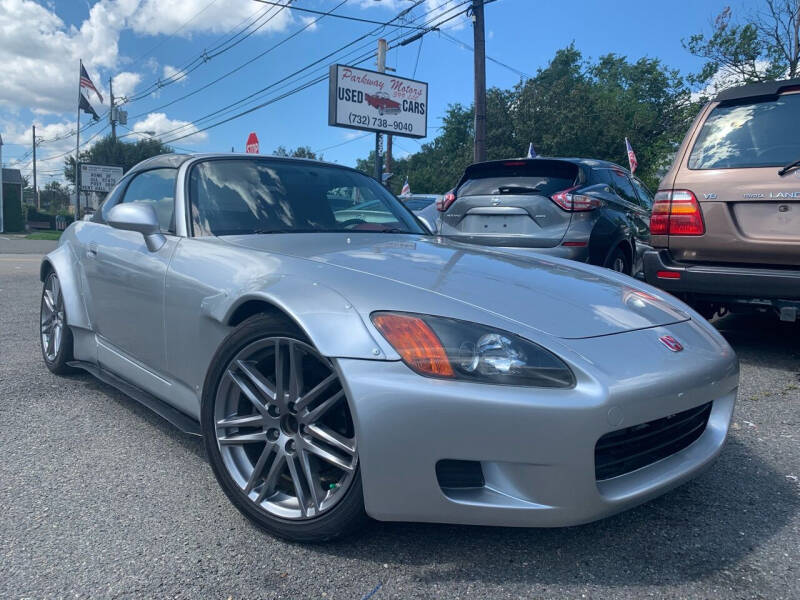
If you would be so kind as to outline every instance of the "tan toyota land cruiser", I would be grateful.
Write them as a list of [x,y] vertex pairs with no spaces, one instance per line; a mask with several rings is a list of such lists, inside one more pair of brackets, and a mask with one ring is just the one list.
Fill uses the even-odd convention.
[[721,311],[774,310],[784,321],[796,321],[800,316],[800,79],[746,85],[723,91],[701,111],[682,143],[671,168],[662,180],[653,205],[650,225],[652,249],[644,254],[644,272],[648,282],[684,299],[708,318]]

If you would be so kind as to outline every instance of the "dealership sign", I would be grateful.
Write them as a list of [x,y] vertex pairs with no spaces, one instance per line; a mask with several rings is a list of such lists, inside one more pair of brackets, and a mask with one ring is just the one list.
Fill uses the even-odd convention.
[[122,167],[85,164],[80,164],[80,191],[97,192],[105,193],[110,192],[122,177],[123,171]]
[[251,132],[248,137],[246,143],[246,153],[259,154],[259,141],[257,136],[255,132]]
[[330,69],[329,125],[423,139],[427,134],[428,84],[423,82],[398,77],[393,75],[341,65],[332,65]]

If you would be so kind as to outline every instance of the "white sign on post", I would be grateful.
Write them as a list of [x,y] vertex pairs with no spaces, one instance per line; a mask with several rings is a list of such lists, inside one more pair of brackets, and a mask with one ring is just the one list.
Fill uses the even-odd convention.
[[80,191],[97,192],[105,193],[110,192],[113,188],[123,176],[123,170],[121,167],[85,164],[80,164]]
[[423,139],[427,135],[428,84],[383,73],[341,65],[332,65],[330,69],[329,88],[329,125]]

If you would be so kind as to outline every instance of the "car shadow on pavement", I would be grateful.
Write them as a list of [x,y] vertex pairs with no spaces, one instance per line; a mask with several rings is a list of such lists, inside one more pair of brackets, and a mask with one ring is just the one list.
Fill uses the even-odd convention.
[[556,584],[643,585],[679,583],[694,580],[734,565],[784,527],[800,507],[800,501],[792,483],[750,453],[744,445],[732,440],[726,447],[720,460],[699,478],[649,503],[607,519],[576,527],[548,529],[530,529],[391,523],[375,523],[357,539],[317,548],[322,553],[397,566],[415,565],[422,568],[420,579],[426,584],[480,581]]
[[713,323],[735,350],[741,361],[746,361],[756,366],[768,366],[779,369],[800,372],[800,321],[793,323],[781,322],[772,314],[762,314],[744,315],[730,314],[720,319],[715,319]]

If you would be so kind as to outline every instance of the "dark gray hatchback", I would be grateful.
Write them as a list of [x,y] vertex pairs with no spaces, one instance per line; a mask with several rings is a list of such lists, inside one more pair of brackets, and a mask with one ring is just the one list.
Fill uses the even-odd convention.
[[436,204],[439,211],[438,228],[440,234],[456,240],[514,250],[529,249],[607,267],[631,275],[640,272],[642,254],[649,246],[649,221],[653,198],[644,185],[625,169],[613,163],[590,159],[558,158],[535,158],[484,162],[469,166],[456,187]]

